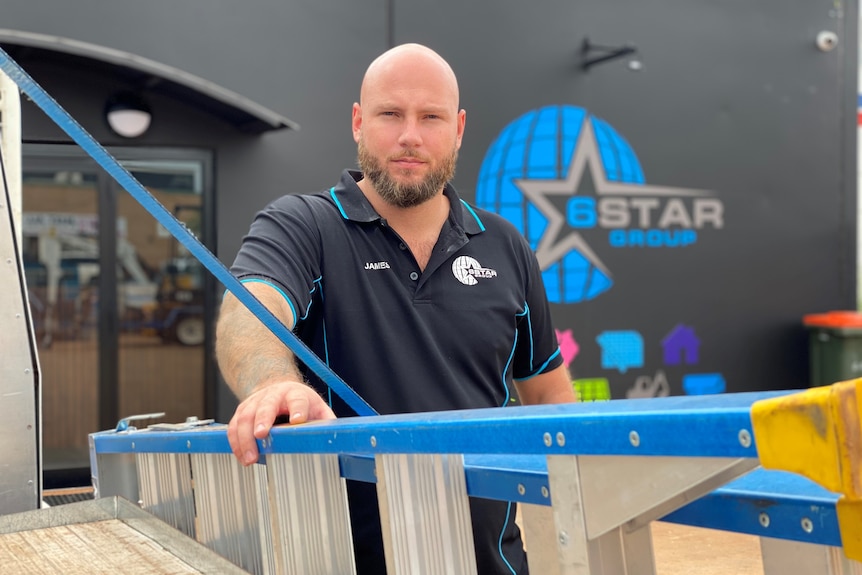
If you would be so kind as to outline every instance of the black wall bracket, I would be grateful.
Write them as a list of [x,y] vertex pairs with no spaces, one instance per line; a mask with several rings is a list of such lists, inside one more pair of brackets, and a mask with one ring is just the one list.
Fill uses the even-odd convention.
[[605,46],[594,44],[586,36],[582,42],[581,52],[582,61],[581,66],[582,70],[587,70],[592,66],[638,52],[637,47],[631,44],[626,44],[622,46],[614,47]]

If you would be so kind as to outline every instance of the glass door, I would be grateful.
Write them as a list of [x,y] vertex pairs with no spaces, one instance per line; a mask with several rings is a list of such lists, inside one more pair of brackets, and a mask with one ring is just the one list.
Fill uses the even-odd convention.
[[46,475],[58,469],[77,467],[87,460],[88,441],[87,434],[98,429],[99,355],[98,311],[100,290],[99,183],[96,171],[67,162],[55,162],[51,165],[40,162],[29,162],[22,173],[22,243],[25,273],[36,336],[42,381],[43,463]]
[[[25,273],[36,331],[42,375],[43,452],[46,488],[89,484],[88,433],[114,427],[120,418],[143,413],[166,412],[163,421],[180,422],[191,416],[211,417],[216,373],[210,353],[216,282],[191,255],[133,198],[77,147],[60,145],[25,145],[23,161],[23,244]],[[111,153],[170,211],[207,245],[213,244],[211,195],[211,153],[197,150],[123,148]]]
[[[204,376],[206,328],[205,315],[205,268],[125,191],[114,185],[117,196],[117,256],[131,272],[119,287],[118,310],[120,321],[119,352],[119,410],[122,415],[163,412],[168,422],[180,422],[191,416],[204,418]],[[159,202],[199,238],[204,237],[203,220],[203,163],[193,160],[131,160],[122,163]]]

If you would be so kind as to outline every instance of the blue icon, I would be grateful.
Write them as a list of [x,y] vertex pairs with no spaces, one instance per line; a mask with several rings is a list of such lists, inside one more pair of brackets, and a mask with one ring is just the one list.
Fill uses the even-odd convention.
[[644,349],[642,336],[637,331],[606,331],[596,338],[602,349],[601,364],[604,369],[617,369],[622,373],[633,367],[644,367]]
[[718,373],[706,373],[704,374],[690,374],[683,376],[683,389],[686,395],[707,395],[724,393],[726,390],[726,383],[722,374]]

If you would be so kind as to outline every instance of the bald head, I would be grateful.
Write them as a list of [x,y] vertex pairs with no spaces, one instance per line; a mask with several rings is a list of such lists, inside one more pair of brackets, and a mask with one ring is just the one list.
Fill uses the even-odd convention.
[[358,162],[364,176],[358,185],[379,211],[382,205],[408,209],[442,197],[443,186],[452,179],[464,129],[466,112],[459,109],[459,93],[456,77],[448,63],[432,49],[416,44],[405,44],[389,50],[373,61],[365,73],[360,92],[360,103],[353,103],[352,118],[353,137],[358,146]]
[[449,64],[435,51],[421,44],[410,43],[397,46],[383,53],[370,64],[363,79],[360,94],[360,104],[381,89],[392,89],[395,80],[402,84],[422,80],[435,82],[441,96],[451,100],[457,109],[459,101],[459,90],[456,76]]

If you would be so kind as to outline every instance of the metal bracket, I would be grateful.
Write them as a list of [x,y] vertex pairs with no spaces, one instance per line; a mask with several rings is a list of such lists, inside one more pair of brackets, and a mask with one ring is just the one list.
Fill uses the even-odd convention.
[[[585,37],[582,44],[581,51],[582,60],[581,67],[583,70],[587,70],[594,65],[635,53],[637,52],[637,47],[632,44],[628,44],[617,47],[613,47],[597,45],[590,42],[589,38]],[[590,57],[590,53],[599,52],[600,55]]]
[[192,416],[187,418],[185,422],[181,423],[158,423],[149,425],[147,429],[162,431],[178,431],[189,430],[198,427],[206,426],[214,423],[214,419],[207,419],[201,420],[194,416]]
[[115,430],[116,432],[120,432],[130,430],[134,430],[137,428],[130,426],[130,422],[151,419],[157,419],[166,415],[163,411],[158,413],[139,414],[126,417],[119,420]]

